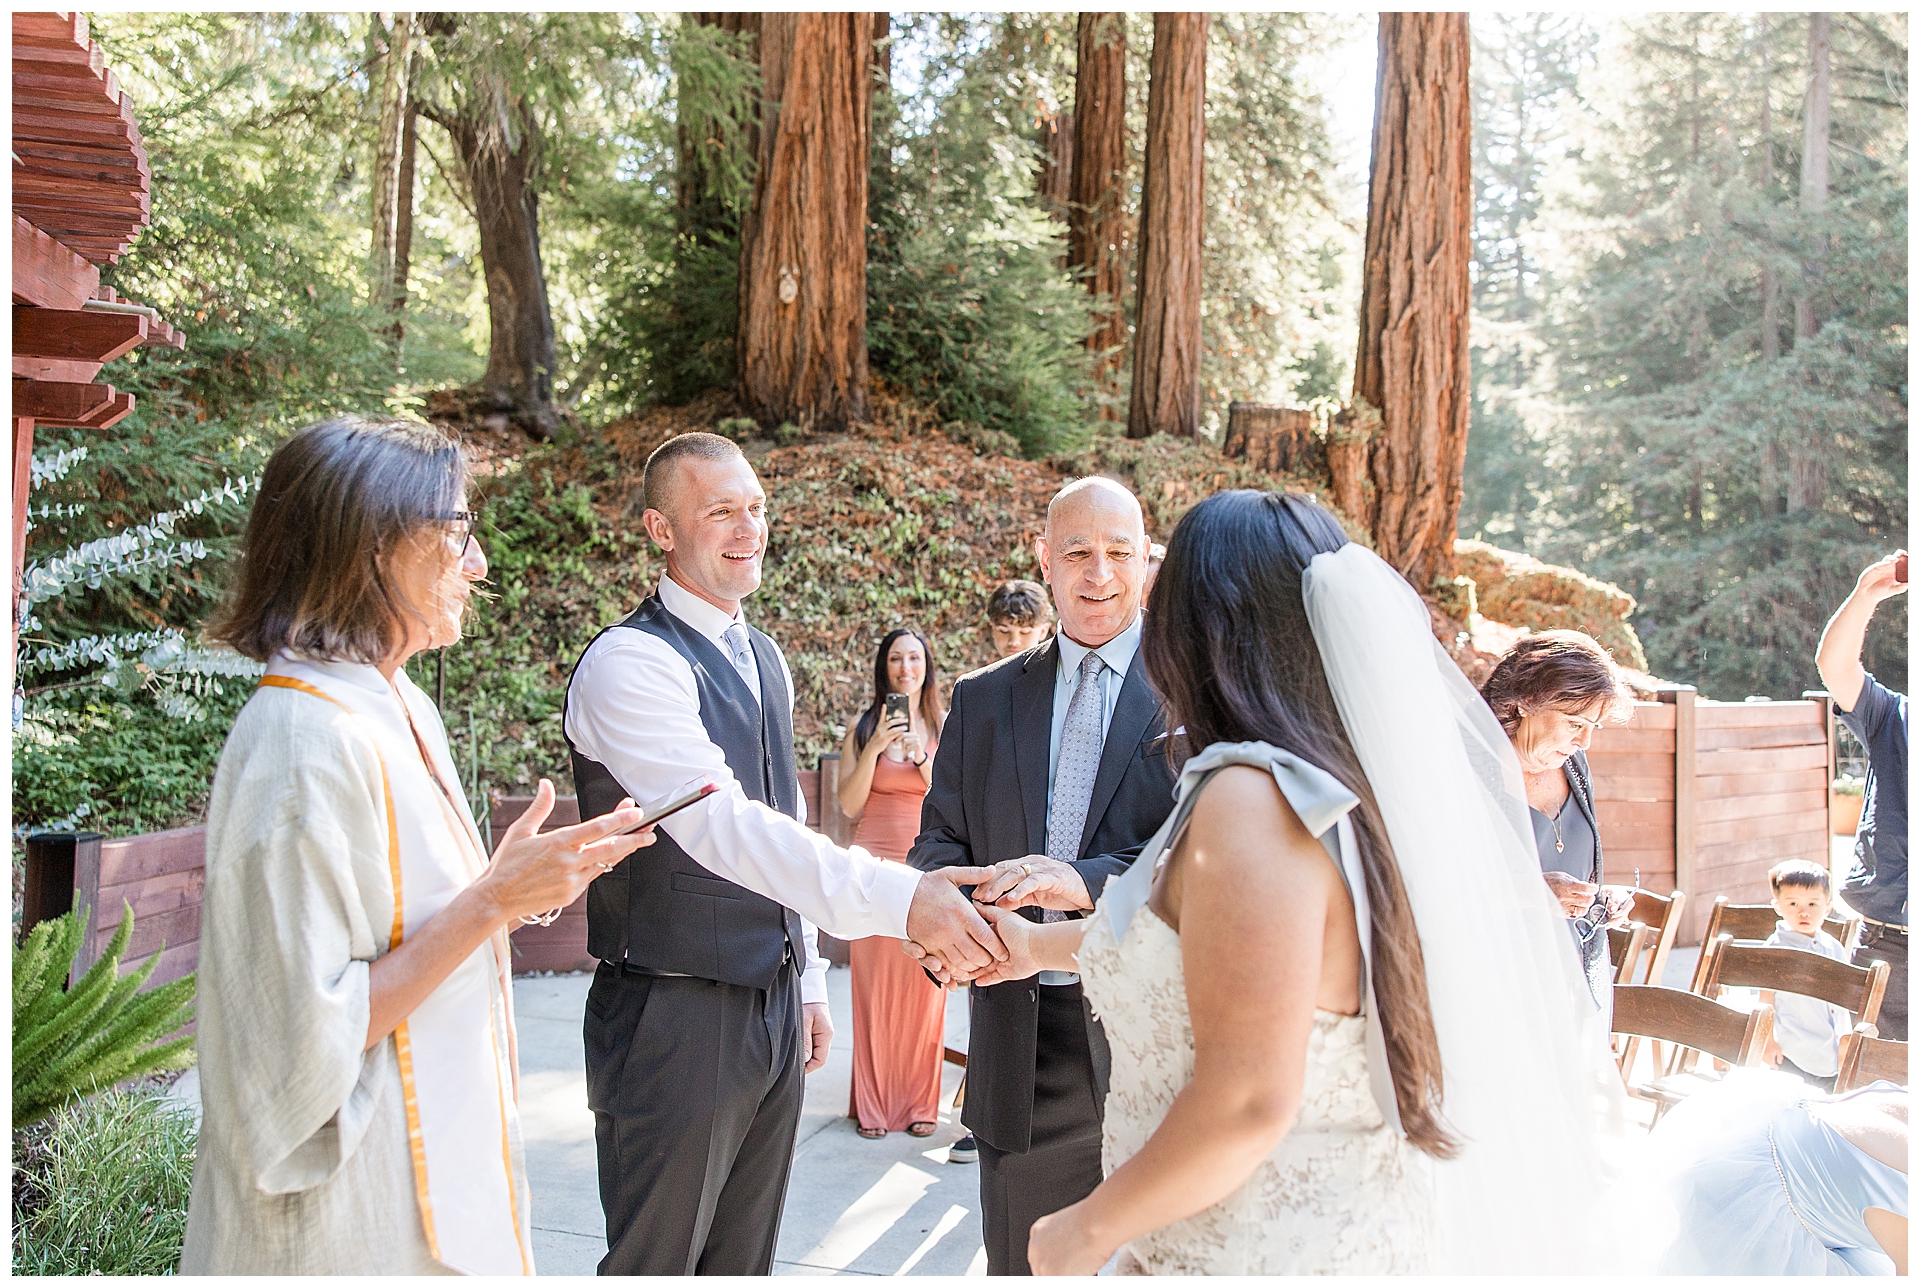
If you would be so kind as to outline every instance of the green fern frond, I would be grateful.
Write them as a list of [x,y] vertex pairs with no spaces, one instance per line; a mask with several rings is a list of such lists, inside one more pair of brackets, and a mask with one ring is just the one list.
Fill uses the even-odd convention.
[[70,989],[64,986],[85,936],[86,913],[70,913],[36,927],[14,951],[13,1080],[12,1108],[15,1130],[42,1119],[68,1101],[133,1077],[191,1064],[192,1038],[164,1039],[191,1021],[196,983],[194,975],[142,992],[159,962],[157,951],[124,977],[119,974],[120,958],[130,944],[135,921],[129,905],[105,952]]

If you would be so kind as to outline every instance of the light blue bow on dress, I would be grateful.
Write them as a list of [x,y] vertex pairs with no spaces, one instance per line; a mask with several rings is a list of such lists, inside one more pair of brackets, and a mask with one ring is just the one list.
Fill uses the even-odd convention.
[[1214,771],[1232,765],[1251,765],[1268,771],[1302,823],[1323,845],[1346,884],[1355,909],[1356,927],[1362,951],[1361,998],[1367,1022],[1367,1047],[1371,1087],[1381,1111],[1397,1131],[1400,1125],[1384,1040],[1373,995],[1370,906],[1350,814],[1359,803],[1358,797],[1326,770],[1286,750],[1262,742],[1214,743],[1187,762],[1175,787],[1175,808],[1126,872],[1108,884],[1102,898],[1115,944],[1123,944],[1137,914],[1147,903],[1160,860],[1179,839],[1195,803],[1198,788]]

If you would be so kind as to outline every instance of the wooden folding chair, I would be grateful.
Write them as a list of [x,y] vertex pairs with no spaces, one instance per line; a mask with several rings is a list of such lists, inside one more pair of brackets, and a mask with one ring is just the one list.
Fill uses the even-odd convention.
[[1854,1024],[1875,1025],[1890,973],[1889,964],[1880,960],[1860,968],[1803,950],[1743,943],[1724,935],[1711,942],[1703,956],[1706,964],[1701,995],[1714,1000],[1722,988],[1733,987],[1764,989],[1816,998],[1851,1011]]
[[[1629,919],[1648,927],[1650,954],[1646,959],[1646,970],[1640,982],[1655,985],[1661,984],[1665,965],[1678,934],[1687,897],[1686,893],[1676,890],[1668,896],[1635,887]],[[1619,982],[1632,983],[1633,979],[1622,975]]]
[[1634,970],[1644,954],[1651,931],[1646,925],[1631,921],[1624,927],[1608,927],[1607,932],[1614,983],[1631,983]]
[[1882,1080],[1894,1082],[1902,1086],[1908,1085],[1908,1058],[1907,1043],[1879,1038],[1871,1033],[1869,1025],[1861,1024],[1841,1039],[1838,1073],[1836,1077],[1835,1093],[1843,1093]]
[[1613,991],[1613,1032],[1631,1037],[1644,1037],[1675,1046],[1665,1070],[1638,1087],[1628,1080],[1628,1093],[1656,1103],[1654,1121],[1701,1086],[1714,1081],[1693,1070],[1700,1052],[1741,1066],[1760,1065],[1773,1024],[1773,1009],[1765,1004],[1747,1013],[1732,1010],[1697,994],[1653,985],[1617,985]]
[[[1710,945],[1723,935],[1738,940],[1765,940],[1774,933],[1780,917],[1771,904],[1733,904],[1724,896],[1717,896],[1701,944]],[[1828,915],[1821,928],[1833,936],[1842,946],[1851,949],[1857,945],[1857,937],[1863,922],[1859,916],[1843,917]],[[1704,947],[1693,980],[1693,991],[1700,992],[1705,978],[1708,955]]]

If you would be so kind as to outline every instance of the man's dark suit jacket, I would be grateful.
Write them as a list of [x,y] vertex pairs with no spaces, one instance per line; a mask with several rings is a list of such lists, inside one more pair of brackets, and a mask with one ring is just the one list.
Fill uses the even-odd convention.
[[[922,830],[907,861],[920,870],[989,864],[1046,852],[1048,769],[1058,646],[1051,641],[959,679],[955,687],[922,816]],[[1108,729],[1075,866],[1096,902],[1109,878],[1125,871],[1172,810],[1174,782],[1160,704],[1137,656],[1127,674]],[[963,1124],[990,1145],[1008,1153],[1025,1153],[1030,1145],[1038,1008],[1035,979],[971,988],[971,1021]],[[1100,1101],[1104,1101],[1110,1061],[1104,1035],[1089,1014],[1088,1031]]]

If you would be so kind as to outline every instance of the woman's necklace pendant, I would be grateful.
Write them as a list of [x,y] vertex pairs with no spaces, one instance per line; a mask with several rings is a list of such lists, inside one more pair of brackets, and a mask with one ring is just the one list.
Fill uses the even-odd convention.
[[1563,853],[1565,847],[1563,839],[1556,837],[1556,852]]

